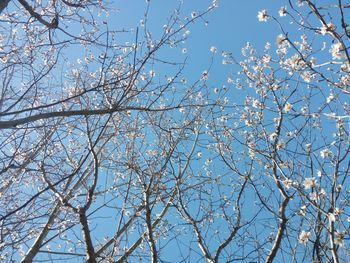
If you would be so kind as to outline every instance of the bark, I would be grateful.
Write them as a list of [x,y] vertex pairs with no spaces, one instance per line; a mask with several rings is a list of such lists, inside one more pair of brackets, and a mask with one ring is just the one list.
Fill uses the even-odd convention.
[[85,116],[102,115],[129,110],[143,111],[156,112],[161,111],[172,110],[179,107],[171,107],[163,109],[151,109],[147,107],[133,107],[127,106],[129,107],[121,107],[100,109],[94,110],[88,109],[78,110],[58,111],[42,113],[26,117],[15,119],[14,120],[0,121],[0,129],[11,129],[17,126],[26,124],[34,122],[40,120],[62,117]]
[[281,244],[282,238],[284,234],[286,227],[288,219],[286,217],[285,212],[287,205],[289,201],[289,198],[285,198],[281,204],[280,207],[280,223],[277,234],[275,240],[275,242],[265,262],[267,263],[271,263],[273,262],[278,250],[279,250]]
[[3,11],[8,5],[10,1],[11,0],[0,0],[0,15]]
[[79,219],[82,229],[84,239],[86,248],[86,262],[89,263],[94,263],[98,262],[96,260],[94,248],[91,238],[90,232],[86,215],[84,209],[80,209],[79,212]]
[[49,232],[50,231],[50,227],[53,223],[56,216],[59,211],[60,207],[60,204],[57,204],[55,208],[51,214],[44,228],[41,232],[40,234],[35,241],[33,245],[29,250],[25,256],[22,260],[21,263],[30,263],[34,260],[33,259],[37,254],[42,245],[42,243],[45,238]]
[[43,19],[43,18],[39,13],[35,12],[35,10],[26,2],[28,1],[22,0],[18,0],[23,7],[27,10],[32,17],[34,17],[41,23],[49,28],[57,28],[58,26],[58,19],[57,15],[54,20],[53,18],[53,21],[49,22]]

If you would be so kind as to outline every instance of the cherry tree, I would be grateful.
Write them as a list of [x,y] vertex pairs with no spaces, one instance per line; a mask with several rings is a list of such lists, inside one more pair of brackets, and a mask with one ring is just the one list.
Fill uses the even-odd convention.
[[[350,37],[349,17],[350,5],[340,0],[325,4],[309,0],[285,1],[279,10],[259,10],[256,23],[273,23],[280,32],[260,50],[252,42],[243,47],[241,57],[232,51],[211,47],[208,51],[208,67],[199,71],[198,77],[186,76],[186,61],[171,55],[174,50],[187,53],[185,44],[193,23],[207,23],[207,17],[220,3],[213,1],[200,11],[183,14],[183,2],[170,14],[165,25],[159,25],[158,31],[152,31],[149,13],[153,3],[146,0],[144,18],[132,29],[115,29],[108,18],[115,5],[104,1],[18,1],[0,2],[0,70],[1,77],[0,114],[0,259],[5,262],[67,261],[72,262],[234,262],[346,262],[349,253],[348,246],[350,217],[349,202],[349,104],[350,59],[348,50]],[[224,79],[212,79],[211,69],[224,66],[232,72]]]
[[[143,257],[146,242],[153,262],[158,260],[159,252],[157,240],[169,230],[165,220],[182,184],[198,141],[198,128],[201,124],[201,119],[210,113],[209,109],[216,106],[216,102],[203,87],[208,73],[204,73],[191,83],[187,83],[183,76],[184,61],[171,60],[161,54],[164,49],[175,48],[188,37],[188,29],[196,20],[200,20],[217,5],[215,1],[199,12],[184,16],[180,13],[181,5],[170,15],[165,26],[160,26],[161,32],[160,37],[154,37],[148,27],[148,2],[142,23],[131,30],[110,29],[107,21],[109,12],[113,12],[113,6],[100,1],[3,1],[1,5],[1,118],[0,122],[1,138],[1,208],[0,212],[1,230],[1,261],[32,262],[38,260],[71,260],[92,262],[103,261],[118,262],[131,257]],[[158,68],[166,68],[166,74],[157,72]]]
[[341,1],[323,4],[316,1],[303,0],[288,2],[278,10],[261,10],[256,17],[262,23],[275,23],[280,31],[272,43],[266,43],[264,50],[260,53],[249,42],[242,50],[243,60],[239,61],[229,53],[225,52],[223,63],[240,67],[239,72],[228,77],[228,82],[237,88],[236,94],[245,94],[245,101],[237,101],[233,108],[226,110],[230,115],[227,121],[230,125],[222,125],[213,130],[228,132],[228,136],[213,133],[212,137],[218,146],[219,152],[218,158],[232,171],[234,176],[249,188],[245,195],[251,194],[254,205],[253,219],[247,215],[245,219],[238,212],[236,226],[248,224],[248,228],[243,227],[236,233],[244,236],[244,242],[241,248],[236,244],[231,246],[237,249],[232,260],[239,259],[257,261],[262,258],[267,262],[279,261],[308,262],[346,262],[349,253],[347,240],[349,235],[349,136],[349,75],[350,69],[349,50],[349,4]]

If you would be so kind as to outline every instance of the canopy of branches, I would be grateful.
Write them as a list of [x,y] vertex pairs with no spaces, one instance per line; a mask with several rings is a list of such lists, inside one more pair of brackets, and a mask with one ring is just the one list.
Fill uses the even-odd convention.
[[190,61],[190,32],[217,19],[221,4],[217,0],[194,3],[195,11],[187,12],[188,1],[177,1],[177,6],[166,14],[166,24],[159,23],[151,8],[163,9],[161,2],[143,1],[142,20],[131,27],[118,27],[118,1],[82,0],[3,0],[0,5],[0,262],[209,262],[347,262],[349,257],[350,219],[350,133],[349,119],[350,77],[350,2],[342,0],[322,1],[311,0],[281,1],[281,8],[258,10],[252,19],[257,23],[275,28],[274,39],[264,39],[263,48],[254,49],[255,43],[247,43],[240,51],[222,49],[214,44],[207,51],[207,66]]

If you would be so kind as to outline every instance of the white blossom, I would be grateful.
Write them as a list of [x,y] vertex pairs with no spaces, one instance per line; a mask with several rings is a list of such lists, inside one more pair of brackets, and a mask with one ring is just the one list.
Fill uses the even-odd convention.
[[343,241],[345,234],[344,232],[340,232],[336,231],[335,233],[335,237],[334,242],[335,244],[341,247],[344,245],[344,239]]
[[273,132],[275,133],[271,133],[269,137],[270,141],[274,141],[277,137],[278,136],[277,133]]
[[304,205],[300,208],[299,213],[301,216],[305,216],[307,211],[307,207]]
[[201,80],[205,80],[204,81],[208,80],[209,74],[207,70],[206,70],[204,71],[203,71],[201,76]]
[[151,77],[155,77],[156,74],[154,70],[151,70],[150,69],[149,74]]
[[283,181],[282,182],[283,186],[287,189],[288,189],[293,185],[293,181],[291,179],[287,179]]
[[286,39],[286,38],[283,34],[279,34],[276,38],[276,42],[277,46],[280,46],[278,47],[282,46],[282,45]]
[[320,153],[321,158],[325,158],[329,157],[332,153],[329,149],[323,149],[325,150],[321,150]]
[[205,165],[208,166],[212,163],[212,159],[208,158],[210,159],[208,159],[205,161]]
[[224,56],[226,58],[227,57],[231,57],[232,55],[232,53],[230,52],[224,51],[223,50],[221,54],[223,58]]
[[331,22],[326,25],[323,25],[320,29],[320,33],[323,35],[325,35],[327,32],[335,30],[335,25]]
[[336,217],[334,213],[328,213],[328,218],[330,222],[335,222],[336,221]]
[[307,243],[309,239],[311,234],[310,232],[305,232],[307,231],[302,230],[299,236],[299,243],[301,243],[305,245],[307,244],[305,243]]
[[288,113],[293,107],[293,105],[291,103],[287,102],[284,107],[285,114],[286,113]]
[[341,43],[337,42],[339,43],[332,44],[330,51],[330,52],[332,55],[333,59],[341,59],[342,57],[341,50],[340,50],[342,46]]
[[282,17],[286,16],[287,12],[287,10],[286,6],[282,6],[279,10],[279,16]]
[[310,189],[314,187],[315,187],[316,183],[316,179],[313,177],[309,178],[305,178],[303,184],[305,189]]
[[312,144],[308,143],[305,145],[305,149],[307,153],[310,153],[311,151],[311,145]]
[[185,113],[185,111],[186,111],[184,107],[180,107],[179,110],[180,113]]
[[260,22],[266,22],[268,18],[268,15],[267,10],[264,9],[264,10],[259,11],[257,17]]

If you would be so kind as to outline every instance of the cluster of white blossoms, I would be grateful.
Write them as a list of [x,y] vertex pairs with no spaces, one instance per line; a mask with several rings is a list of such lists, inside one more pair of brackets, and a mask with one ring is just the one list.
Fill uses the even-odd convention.
[[252,107],[257,109],[261,109],[261,110],[265,108],[265,106],[262,102],[257,99],[253,99],[252,102]]
[[287,10],[286,6],[282,6],[281,8],[280,6],[279,12],[278,12],[280,17],[283,17],[287,15]]
[[345,232],[340,232],[336,231],[335,233],[335,237],[334,242],[335,244],[341,247],[344,245],[344,240],[343,240],[345,236]]
[[312,144],[308,143],[305,145],[305,149],[307,153],[310,153],[311,151],[311,145]]
[[[268,13],[266,9],[262,9],[264,10],[259,11],[257,17],[260,22],[266,22],[269,17]],[[283,6],[279,9],[278,13],[280,17],[283,17],[287,15],[287,10],[286,6]]]
[[311,192],[309,195],[310,200],[315,201],[317,201],[322,198],[326,197],[327,194],[326,193],[325,189],[322,188],[317,191]]
[[284,107],[285,114],[286,113],[288,113],[293,107],[293,105],[291,103],[287,102]]
[[313,177],[309,177],[311,178],[305,178],[303,184],[305,189],[310,189],[316,186],[316,179]]
[[305,82],[310,83],[315,76],[315,74],[314,74],[310,71],[304,70],[303,72],[302,70],[301,76]]
[[268,15],[267,10],[264,9],[264,10],[258,12],[258,13],[257,17],[260,22],[266,22],[269,16]]
[[201,80],[205,81],[208,80],[209,76],[209,74],[207,70],[204,70],[201,75]]
[[[343,229],[336,230],[344,216],[349,214],[347,206],[338,201],[331,203],[331,196],[346,191],[345,197],[349,190],[341,180],[344,170],[334,176],[330,169],[347,148],[343,146],[344,134],[348,132],[348,117],[350,110],[342,107],[346,100],[338,88],[348,94],[350,82],[350,62],[346,61],[347,57],[346,49],[349,44],[342,37],[338,38],[333,35],[339,32],[340,24],[335,19],[329,18],[335,22],[327,22],[328,16],[321,24],[314,26],[311,35],[307,26],[300,36],[301,40],[295,40],[296,36],[285,31],[277,37],[275,51],[273,45],[267,44],[263,54],[258,54],[249,43],[242,50],[243,58],[239,63],[241,70],[238,77],[235,81],[241,83],[243,91],[247,88],[247,100],[239,106],[243,109],[238,116],[243,124],[242,129],[252,135],[245,142],[250,158],[255,161],[260,161],[260,156],[267,152],[277,151],[279,159],[274,162],[278,165],[278,179],[286,193],[295,191],[299,205],[296,209],[302,227],[295,236],[299,243],[312,246],[310,241],[312,230],[315,225],[315,213],[320,212],[320,221],[326,221],[324,228],[326,233],[333,231],[334,243],[340,247],[345,244]],[[257,17],[260,22],[265,22],[269,20],[279,20],[265,9],[258,12]],[[323,115],[327,116],[330,110],[331,121],[326,123],[335,125],[338,130],[327,130],[328,127],[323,126],[326,121]],[[282,17],[293,15],[293,10],[287,11],[286,7],[281,7],[278,14]],[[337,220],[334,230],[328,229],[327,220],[333,222]],[[252,112],[262,112],[263,120],[259,121]],[[264,163],[264,169],[272,169],[274,165],[268,162]],[[290,164],[285,165],[286,169],[280,165],[281,160],[289,160]],[[300,160],[298,172],[290,168]],[[324,41],[329,41],[324,43],[313,42],[315,36]],[[331,206],[335,210],[331,213],[323,212]],[[319,43],[319,49],[313,50],[315,43]],[[289,159],[291,152],[296,153],[295,157]],[[223,57],[232,55],[223,51]],[[327,141],[331,136],[335,138],[333,142]],[[321,129],[309,131],[309,127]],[[254,98],[254,92],[261,97]],[[344,186],[336,187],[340,182]],[[341,209],[334,208],[337,204]],[[304,27],[301,23],[300,30]],[[332,41],[327,40],[332,37]],[[276,130],[270,128],[274,126]]]
[[186,111],[185,107],[180,107],[179,110],[180,113],[185,113]]
[[328,32],[330,32],[336,29],[335,25],[331,22],[327,24],[322,26],[320,29],[320,33],[323,35],[324,35]]
[[274,132],[270,134],[269,139],[271,141],[275,141],[275,140],[278,136],[279,135],[275,132]]
[[299,243],[301,243],[305,245],[307,244],[305,243],[307,243],[309,239],[311,234],[310,232],[305,232],[307,231],[302,230],[299,236]]
[[329,221],[331,222],[335,222],[336,220],[336,215],[333,213],[329,213],[328,216]]
[[331,49],[329,51],[331,54],[333,58],[334,59],[338,59],[338,60],[342,58],[341,50],[342,44],[338,42],[339,43],[332,44]]
[[151,77],[155,77],[156,74],[154,70],[151,70],[150,69],[149,74]]
[[307,208],[304,204],[303,207],[302,205],[299,211],[299,213],[301,216],[305,216],[307,211]]
[[287,189],[290,189],[293,185],[293,180],[289,179],[284,180],[282,182],[283,186]]
[[323,158],[323,159],[328,157],[331,156],[332,153],[331,150],[327,149],[323,149],[325,150],[321,150],[320,153],[321,158]]

